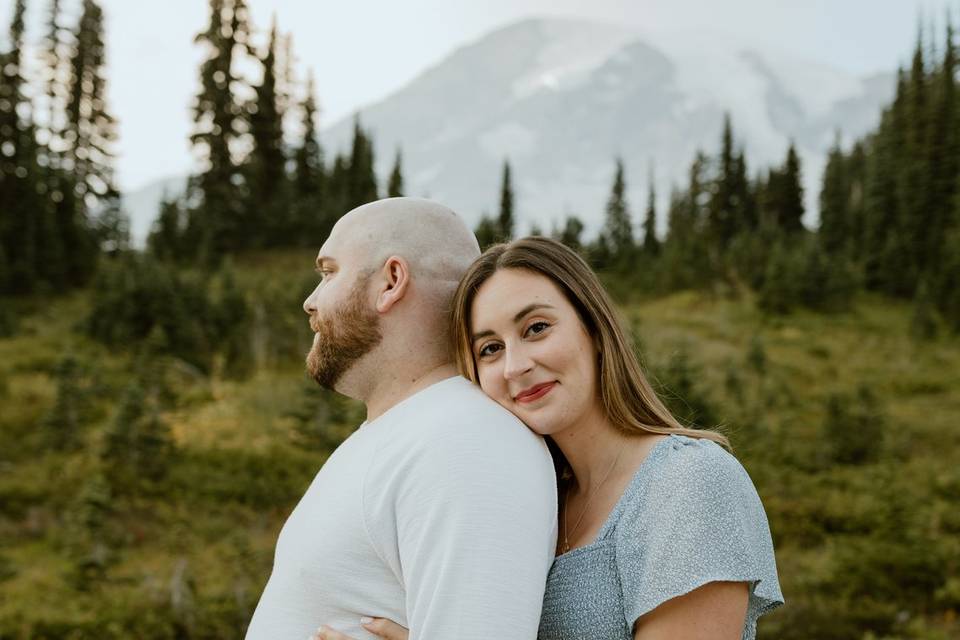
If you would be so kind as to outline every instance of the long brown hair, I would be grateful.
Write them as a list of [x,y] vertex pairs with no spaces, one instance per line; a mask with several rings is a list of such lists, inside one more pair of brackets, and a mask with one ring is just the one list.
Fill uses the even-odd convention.
[[[501,269],[520,269],[534,272],[548,278],[558,286],[576,310],[587,331],[598,342],[600,354],[599,388],[605,415],[615,427],[628,434],[654,433],[659,434],[674,434],[707,439],[729,447],[728,439],[718,432],[686,427],[676,419],[657,395],[647,378],[611,299],[590,267],[576,252],[559,242],[545,237],[531,236],[508,243],[491,246],[474,262],[463,277],[455,294],[451,328],[457,366],[461,374],[477,384],[478,376],[471,345],[471,307],[476,294],[483,283]],[[563,471],[562,464],[558,461],[558,473]]]

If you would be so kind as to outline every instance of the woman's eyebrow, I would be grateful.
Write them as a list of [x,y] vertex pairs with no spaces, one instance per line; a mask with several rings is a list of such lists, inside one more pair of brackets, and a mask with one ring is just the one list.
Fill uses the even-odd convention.
[[544,303],[534,303],[527,306],[522,309],[515,315],[513,319],[514,323],[518,322],[525,316],[533,311],[538,309],[545,308],[553,309],[556,308],[551,305]]
[[[531,312],[542,308],[555,309],[553,306],[545,303],[533,303],[523,308],[514,316],[513,320],[514,324],[518,322]],[[492,330],[485,330],[476,333],[471,336],[471,343],[481,338],[495,334]]]

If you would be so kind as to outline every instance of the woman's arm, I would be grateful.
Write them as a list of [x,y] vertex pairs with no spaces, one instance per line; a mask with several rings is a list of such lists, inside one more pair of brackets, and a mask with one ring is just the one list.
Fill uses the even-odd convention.
[[[373,618],[368,622],[361,621],[361,626],[368,631],[376,636],[385,640],[408,640],[409,631],[405,628],[394,622],[383,618]],[[327,626],[323,626],[318,629],[317,633],[307,639],[309,640],[354,640],[351,638]]]
[[710,582],[688,593],[666,601],[636,620],[634,627],[634,640],[740,640],[743,633],[748,602],[747,582]]

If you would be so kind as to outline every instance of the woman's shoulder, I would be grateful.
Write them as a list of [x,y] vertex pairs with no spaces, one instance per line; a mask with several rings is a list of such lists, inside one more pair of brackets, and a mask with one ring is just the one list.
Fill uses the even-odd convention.
[[687,518],[709,517],[721,505],[742,509],[759,507],[759,499],[754,486],[742,464],[722,446],[711,440],[672,434],[668,436],[655,447],[649,458],[641,467],[624,501],[623,518],[637,523],[649,522],[652,513],[667,514],[675,511]]
[[744,468],[737,458],[721,445],[706,438],[698,438],[674,434],[670,434],[657,447],[659,454],[651,467],[650,482],[657,478],[658,490],[663,488],[663,482],[677,489],[687,488],[692,490],[705,487],[715,487],[729,481],[741,482],[745,480],[749,483],[749,477]]

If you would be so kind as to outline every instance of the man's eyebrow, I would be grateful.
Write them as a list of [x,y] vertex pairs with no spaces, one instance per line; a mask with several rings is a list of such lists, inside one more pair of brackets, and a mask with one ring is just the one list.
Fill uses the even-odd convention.
[[[513,318],[513,322],[517,323],[527,315],[533,311],[543,308],[556,309],[552,305],[541,303],[533,303],[520,310]],[[481,338],[495,334],[492,330],[485,330],[471,335],[471,343]]]
[[324,264],[327,263],[335,265],[335,261],[333,258],[326,256],[318,256],[315,261],[315,265],[318,270],[323,268]]

